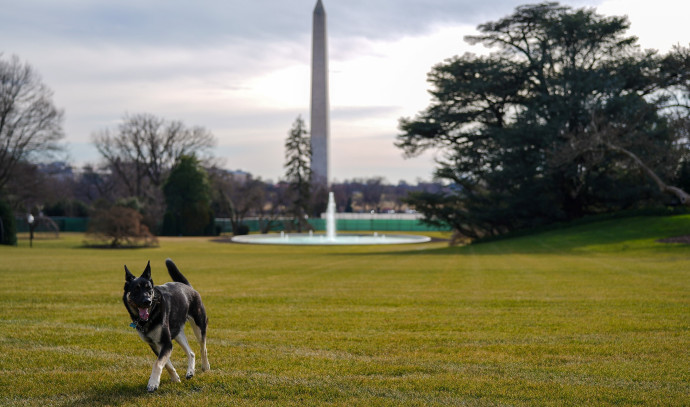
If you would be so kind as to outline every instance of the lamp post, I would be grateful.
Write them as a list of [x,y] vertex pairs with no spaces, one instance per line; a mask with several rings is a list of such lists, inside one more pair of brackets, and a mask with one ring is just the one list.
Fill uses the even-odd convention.
[[32,247],[32,243],[34,235],[34,224],[35,220],[33,215],[29,213],[27,217],[27,221],[29,225],[30,237],[30,247]]

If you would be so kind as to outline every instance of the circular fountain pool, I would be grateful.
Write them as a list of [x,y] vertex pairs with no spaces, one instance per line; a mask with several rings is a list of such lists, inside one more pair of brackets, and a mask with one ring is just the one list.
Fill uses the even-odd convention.
[[333,192],[330,192],[327,208],[326,217],[326,234],[315,234],[311,232],[307,234],[290,234],[283,232],[276,234],[243,235],[233,237],[232,241],[237,243],[260,244],[287,245],[386,245],[420,243],[428,242],[432,239],[426,236],[414,235],[391,235],[375,233],[371,235],[353,234],[336,235],[335,206]]
[[421,243],[428,242],[432,239],[426,236],[414,235],[397,235],[379,234],[375,233],[372,235],[350,234],[331,236],[323,234],[290,234],[282,233],[280,234],[267,234],[236,236],[232,238],[233,242],[241,243],[260,244],[289,245],[383,245],[402,244]]

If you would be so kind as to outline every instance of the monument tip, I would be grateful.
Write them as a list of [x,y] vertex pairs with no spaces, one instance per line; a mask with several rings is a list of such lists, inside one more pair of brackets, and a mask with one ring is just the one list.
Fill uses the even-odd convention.
[[314,9],[314,13],[317,14],[325,14],[325,9],[323,5],[321,0],[318,0],[316,5]]

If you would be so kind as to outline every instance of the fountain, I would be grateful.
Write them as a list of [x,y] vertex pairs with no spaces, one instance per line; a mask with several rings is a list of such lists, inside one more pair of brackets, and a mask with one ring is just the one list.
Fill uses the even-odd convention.
[[327,206],[326,219],[326,236],[329,241],[336,241],[336,232],[335,211],[335,207],[334,196],[333,192],[329,192],[329,197]]
[[416,235],[390,235],[380,234],[376,232],[372,235],[349,234],[341,235],[337,235],[336,230],[335,207],[333,192],[330,192],[327,208],[326,217],[326,234],[315,234],[311,231],[307,234],[291,234],[281,231],[280,234],[261,234],[237,236],[232,238],[232,242],[255,244],[294,245],[382,245],[418,243],[423,243],[431,240],[429,237]]

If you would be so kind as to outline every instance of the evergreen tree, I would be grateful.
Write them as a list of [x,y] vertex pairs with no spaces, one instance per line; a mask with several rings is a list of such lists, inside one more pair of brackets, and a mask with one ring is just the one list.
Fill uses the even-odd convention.
[[183,155],[172,170],[163,187],[167,208],[163,223],[163,235],[180,235],[191,236],[212,234],[214,230],[214,216],[211,210],[211,188],[206,171],[200,165],[195,156]]
[[303,226],[308,226],[305,219],[305,215],[309,214],[311,194],[311,170],[310,166],[311,154],[311,145],[305,123],[301,116],[298,116],[289,132],[285,145],[285,153],[286,161],[285,166],[286,172],[286,176],[292,196],[291,200],[292,204],[290,211],[295,219],[298,232],[302,231]]
[[[401,119],[397,145],[410,156],[430,148],[439,148],[445,153],[436,171],[437,178],[449,181],[452,187],[439,194],[413,194],[408,201],[422,211],[430,221],[448,223],[467,237],[494,235],[521,228],[634,206],[642,198],[660,194],[643,171],[620,159],[622,151],[615,146],[648,158],[658,172],[665,174],[673,169],[674,135],[660,111],[687,76],[688,65],[669,63],[669,56],[660,56],[655,50],[640,51],[635,38],[625,34],[629,25],[626,17],[604,17],[589,9],[572,9],[554,2],[519,7],[508,17],[479,26],[480,35],[466,37],[467,41],[498,49],[487,56],[468,54],[450,59],[434,67],[429,76],[433,97],[431,105],[417,117]],[[606,122],[606,130],[596,124]]]

